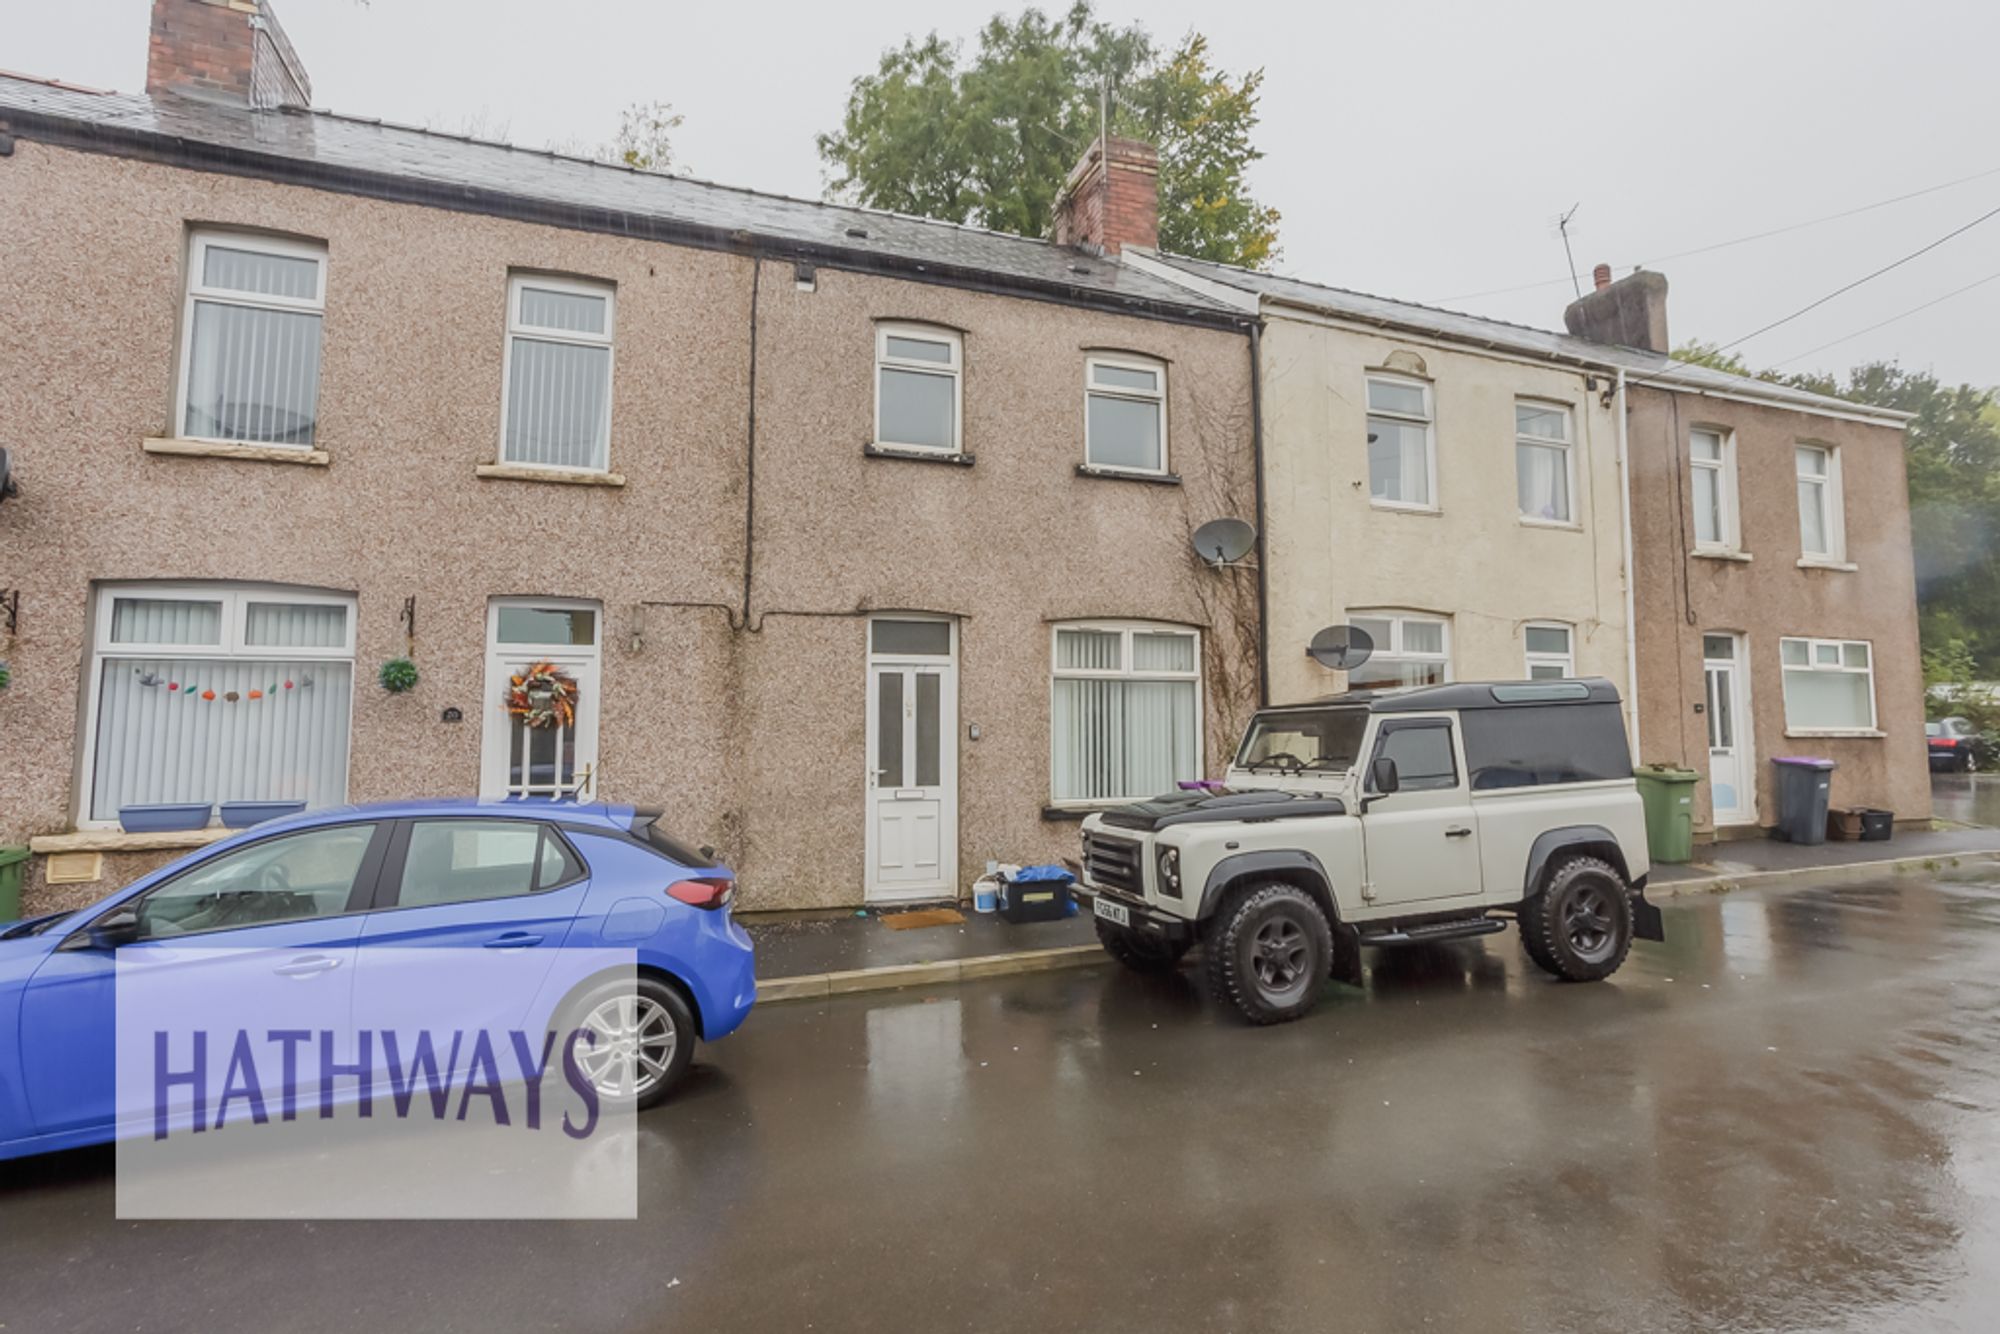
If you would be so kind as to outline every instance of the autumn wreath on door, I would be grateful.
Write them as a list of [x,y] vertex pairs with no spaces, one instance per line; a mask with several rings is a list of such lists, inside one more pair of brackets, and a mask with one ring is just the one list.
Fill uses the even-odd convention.
[[578,687],[576,680],[550,662],[535,662],[519,673],[512,674],[505,704],[508,713],[528,727],[542,729],[574,726]]

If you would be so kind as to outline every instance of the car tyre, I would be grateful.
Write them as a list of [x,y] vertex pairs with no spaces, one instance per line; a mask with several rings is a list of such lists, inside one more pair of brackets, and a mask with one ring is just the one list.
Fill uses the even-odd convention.
[[1333,952],[1332,928],[1325,913],[1310,892],[1285,882],[1265,882],[1238,888],[1225,899],[1216,916],[1206,948],[1207,979],[1214,998],[1235,1008],[1252,1024],[1267,1025],[1299,1018],[1312,1008],[1329,977]]
[[1523,944],[1530,958],[1546,971],[1565,981],[1598,981],[1618,971],[1629,951],[1633,937],[1633,919],[1628,887],[1617,871],[1602,858],[1582,856],[1564,861],[1549,874],[1542,888],[1519,910]]
[[1158,936],[1144,933],[1097,918],[1094,923],[1098,940],[1108,954],[1127,968],[1140,973],[1161,973],[1172,971],[1191,947],[1192,941],[1173,942]]
[[585,989],[567,1003],[557,1032],[565,1042],[571,1030],[584,1029],[598,1034],[600,1042],[613,1048],[601,1058],[586,1038],[577,1043],[576,1060],[606,1106],[633,1106],[641,1112],[666,1101],[691,1066],[699,1036],[690,1005],[678,989],[654,975],[640,974],[633,978],[613,978]]

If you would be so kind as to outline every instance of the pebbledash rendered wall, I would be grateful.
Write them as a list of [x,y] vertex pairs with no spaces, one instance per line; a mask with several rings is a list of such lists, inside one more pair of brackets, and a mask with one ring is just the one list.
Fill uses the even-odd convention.
[[[1830,800],[1835,807],[1864,805],[1893,810],[1899,823],[1928,821],[1931,807],[1903,432],[1898,426],[1635,385],[1630,391],[1629,450],[1633,476],[1632,507],[1640,700],[1640,761],[1692,767],[1705,778],[1696,788],[1696,830],[1712,834],[1703,653],[1703,633],[1729,631],[1746,637],[1758,825],[1774,822],[1772,757],[1813,755],[1836,761]],[[1784,637],[1867,640],[1872,648],[1878,736],[1826,736],[1787,729],[1778,641]],[[1743,561],[1693,555],[1688,432],[1698,426],[1735,433]],[[1839,450],[1847,560],[1853,569],[1802,568],[1795,447],[1809,442]]]
[[[1201,567],[1187,543],[1194,524],[1254,510],[1247,340],[1238,332],[820,268],[813,292],[796,285],[791,264],[763,261],[757,305],[755,536],[749,617],[735,629],[743,591],[753,259],[78,153],[21,139],[0,166],[0,421],[23,491],[0,508],[0,583],[21,589],[11,688],[0,694],[0,841],[63,832],[74,825],[92,581],[157,579],[273,582],[353,592],[359,611],[348,791],[352,800],[475,793],[480,767],[488,598],[518,594],[602,602],[601,792],[606,799],[663,807],[682,838],[713,843],[741,873],[746,908],[857,904],[864,885],[866,611],[911,610],[959,616],[959,884],[995,858],[1028,862],[1073,853],[1075,824],[1049,819],[1050,622],[1078,618],[1157,619],[1204,630],[1205,766],[1219,769],[1255,696],[1255,575]],[[193,224],[260,229],[326,243],[328,267],[318,442],[328,467],[147,454],[140,442],[169,430],[188,232]],[[611,464],[624,488],[478,478],[499,440],[507,277],[512,270],[544,270],[617,284]],[[875,320],[935,321],[964,332],[964,467],[862,456],[872,430]],[[1082,477],[1085,348],[1137,351],[1169,362],[1171,486]],[[112,852],[98,883],[47,886],[39,856],[30,864],[29,910],[84,904],[175,853]],[[405,649],[401,609],[416,596],[419,686],[397,697],[374,685],[375,666]]]

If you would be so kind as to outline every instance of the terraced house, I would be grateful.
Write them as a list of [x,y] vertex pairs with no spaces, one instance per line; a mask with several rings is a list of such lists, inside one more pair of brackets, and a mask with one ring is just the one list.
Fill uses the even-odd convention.
[[[0,508],[0,586],[8,590],[10,687],[0,694],[0,840],[31,840],[30,908],[82,902],[216,830],[134,836],[118,828],[128,806],[294,800],[313,805],[421,794],[585,795],[666,808],[681,837],[712,843],[742,871],[746,907],[798,907],[954,895],[989,859],[1040,860],[1071,850],[1076,812],[1216,770],[1255,692],[1255,573],[1206,566],[1189,546],[1194,526],[1255,511],[1249,314],[1085,249],[739,190],[310,110],[307,74],[263,0],[156,0],[146,96],[0,77],[0,427],[21,491]],[[385,690],[381,667],[407,657],[414,687]]]

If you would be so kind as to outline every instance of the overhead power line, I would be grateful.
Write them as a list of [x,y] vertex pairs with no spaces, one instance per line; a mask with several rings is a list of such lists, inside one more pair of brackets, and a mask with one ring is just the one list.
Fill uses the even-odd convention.
[[1902,312],[1808,350],[1772,364],[1770,370],[1786,366],[1890,325],[1980,287],[2000,279],[2000,272],[1995,272]]
[[[1799,222],[1642,261],[1641,266],[1656,265],[1770,238],[1879,209],[2000,174],[2000,165],[1977,173],[1900,195]],[[1571,280],[1566,276],[1507,287],[1439,298],[1431,304],[1476,300],[1489,297],[1563,285]]]

